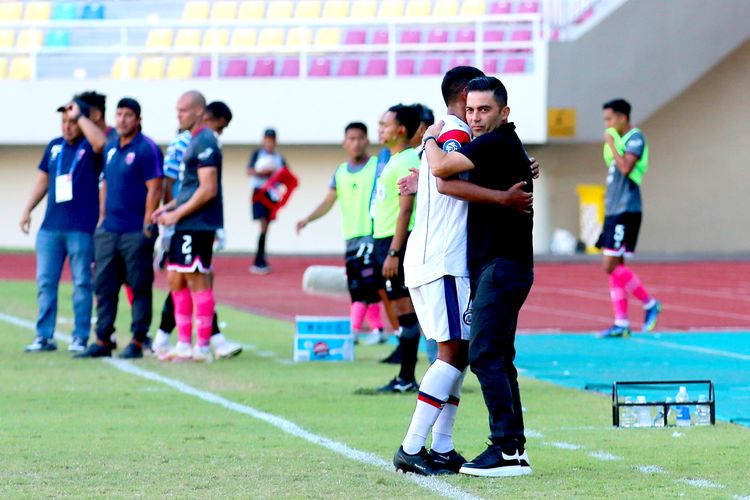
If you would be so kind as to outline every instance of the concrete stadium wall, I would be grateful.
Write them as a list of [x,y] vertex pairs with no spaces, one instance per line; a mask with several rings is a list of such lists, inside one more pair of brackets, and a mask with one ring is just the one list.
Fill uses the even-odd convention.
[[[645,212],[639,250],[658,253],[705,252],[750,253],[750,223],[748,219],[748,188],[750,184],[750,169],[744,152],[747,148],[748,112],[750,105],[747,83],[750,79],[750,42],[745,42],[719,64],[643,123],[637,123],[644,131],[650,145],[651,165],[643,184]],[[593,144],[539,146],[529,150],[543,160],[544,174],[549,177],[550,224],[552,228],[564,228],[578,234],[578,203],[574,187],[581,183],[604,183],[606,172],[601,156],[601,143]],[[633,105],[637,111],[639,104],[636,100]]]

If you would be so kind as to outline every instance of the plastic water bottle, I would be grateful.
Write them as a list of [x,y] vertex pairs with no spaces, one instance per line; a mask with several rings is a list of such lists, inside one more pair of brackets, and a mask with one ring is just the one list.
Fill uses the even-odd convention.
[[[639,406],[634,408],[637,417],[636,422],[636,427],[652,427],[652,422],[650,412],[650,408],[646,406]],[[636,399],[636,403],[646,403],[646,397],[642,395],[638,395]]]
[[[684,405],[675,405],[676,419],[676,425],[679,427],[686,427],[691,425],[690,406]],[[675,398],[675,402],[680,403],[689,401],[689,397],[685,386],[680,386],[679,390]]]
[[[695,426],[707,426],[711,425],[710,410],[710,406],[705,404],[703,405],[697,405],[695,413]],[[708,399],[706,395],[700,394],[698,400],[699,403],[707,403]]]
[[[634,411],[634,407],[630,406],[623,406],[622,409],[620,421],[620,427],[629,428],[635,426],[636,422],[636,415]],[[623,402],[628,405],[632,403],[631,397],[627,396]]]
[[[653,427],[665,427],[664,412],[664,407],[656,405],[656,413],[652,422]],[[672,398],[667,398],[670,400]]]

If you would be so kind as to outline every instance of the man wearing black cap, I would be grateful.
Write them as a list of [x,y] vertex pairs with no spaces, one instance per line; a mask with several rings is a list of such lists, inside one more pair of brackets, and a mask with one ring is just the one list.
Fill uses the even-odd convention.
[[270,222],[270,211],[265,204],[257,200],[258,196],[270,197],[270,193],[262,193],[261,189],[273,173],[277,170],[287,166],[286,161],[282,155],[276,151],[277,138],[275,129],[269,128],[264,131],[262,147],[253,152],[248,164],[248,174],[251,178],[251,203],[253,220],[260,220],[260,232],[254,265],[250,267],[251,272],[258,274],[268,274],[271,269],[267,262],[265,253],[266,237]]
[[69,260],[74,287],[73,304],[75,323],[70,351],[83,351],[88,341],[91,324],[92,295],[91,280],[91,265],[94,253],[93,237],[98,211],[98,181],[106,139],[103,133],[86,115],[86,105],[77,99],[58,109],[62,114],[62,136],[50,142],[38,167],[40,172],[20,221],[21,231],[29,234],[32,210],[47,196],[47,204],[45,217],[36,239],[37,275],[39,311],[34,342],[26,347],[27,352],[53,351],[57,348],[53,338],[56,322],[58,286],[66,256]]
[[133,98],[122,98],[117,105],[116,126],[120,138],[107,144],[103,179],[100,191],[100,220],[94,236],[96,269],[95,286],[97,305],[96,342],[78,357],[109,357],[113,348],[110,338],[114,331],[119,291],[124,281],[133,291],[131,330],[134,338],[119,357],[125,358],[142,358],[142,345],[146,340],[152,317],[152,293],[153,279],[152,254],[157,231],[151,221],[151,216],[158,206],[162,192],[162,152],[153,141],[141,133],[141,107]]

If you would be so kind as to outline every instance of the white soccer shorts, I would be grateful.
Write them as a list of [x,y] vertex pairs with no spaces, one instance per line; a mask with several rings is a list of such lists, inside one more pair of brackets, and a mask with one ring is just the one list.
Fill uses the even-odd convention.
[[470,340],[471,309],[470,296],[470,281],[468,277],[445,276],[439,279],[421,286],[409,289],[413,304],[421,326],[426,338],[441,342],[452,340]]

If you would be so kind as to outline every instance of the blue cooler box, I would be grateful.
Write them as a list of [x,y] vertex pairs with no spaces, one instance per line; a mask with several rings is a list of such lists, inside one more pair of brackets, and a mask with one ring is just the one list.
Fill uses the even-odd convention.
[[354,337],[351,332],[350,317],[316,316],[295,316],[296,330],[294,341],[294,361],[354,361]]

